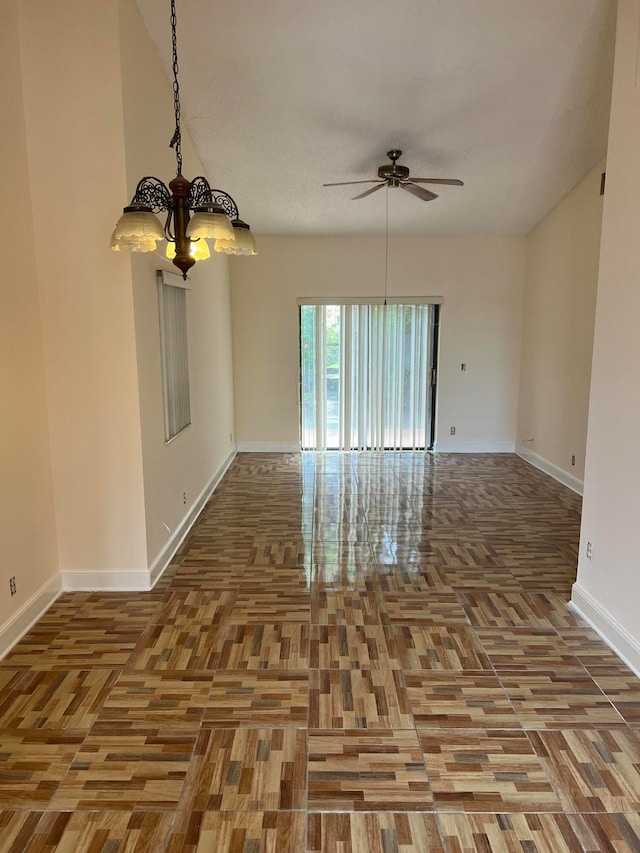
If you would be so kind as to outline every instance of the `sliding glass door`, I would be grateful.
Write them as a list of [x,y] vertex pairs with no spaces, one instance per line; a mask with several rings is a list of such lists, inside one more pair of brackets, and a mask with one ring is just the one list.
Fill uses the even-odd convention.
[[435,378],[439,306],[431,304],[302,304],[300,308],[301,397],[301,442],[303,449],[321,450],[330,449],[423,449],[432,447],[434,435]]

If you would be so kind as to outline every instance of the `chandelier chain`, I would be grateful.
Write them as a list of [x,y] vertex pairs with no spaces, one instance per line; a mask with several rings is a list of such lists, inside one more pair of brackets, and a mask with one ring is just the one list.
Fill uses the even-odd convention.
[[182,174],[181,130],[180,121],[180,98],[178,74],[179,69],[177,53],[176,16],[175,0],[171,0],[171,20],[172,42],[173,70],[173,90],[174,96],[175,130],[169,146],[175,149],[177,165],[177,174]]

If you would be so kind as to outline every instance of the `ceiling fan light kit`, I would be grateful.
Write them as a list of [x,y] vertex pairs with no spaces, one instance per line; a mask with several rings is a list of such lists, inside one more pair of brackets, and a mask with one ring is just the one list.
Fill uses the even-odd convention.
[[379,166],[377,171],[378,179],[350,181],[323,184],[323,186],[341,186],[368,183],[376,184],[374,186],[353,197],[353,200],[361,199],[384,187],[391,188],[401,188],[423,201],[429,201],[439,198],[437,194],[418,185],[424,183],[451,186],[464,186],[463,182],[459,179],[439,178],[411,178],[409,167],[396,163],[402,155],[401,149],[392,149],[386,153],[392,163]]
[[[171,0],[171,25],[173,56],[173,79],[175,130],[169,145],[176,151],[176,176],[167,186],[160,179],[150,176],[142,178],[137,185],[132,201],[124,210],[111,237],[111,247],[113,251],[154,252],[160,239],[168,240],[167,255],[186,280],[189,269],[198,261],[211,256],[206,240],[212,240],[214,251],[235,255],[257,255],[257,246],[248,224],[240,219],[236,203],[226,191],[211,188],[205,177],[198,176],[192,182],[182,176],[181,136],[175,0]],[[164,226],[155,214],[167,213]]]

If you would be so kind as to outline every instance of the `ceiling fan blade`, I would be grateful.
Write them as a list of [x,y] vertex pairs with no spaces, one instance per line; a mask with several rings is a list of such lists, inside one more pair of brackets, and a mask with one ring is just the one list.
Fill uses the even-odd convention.
[[414,183],[427,183],[444,185],[455,186],[464,186],[463,180],[455,179],[431,178],[413,178],[413,177],[409,180]]
[[380,189],[385,186],[386,182],[382,182],[371,188],[365,191],[354,197],[352,200],[360,199]]
[[330,186],[341,186],[354,184],[377,183],[381,183],[373,179],[370,180],[348,181],[344,182],[328,183],[321,185],[326,187]]
[[439,197],[435,193],[411,183],[403,183],[399,185],[405,190],[417,197],[425,201],[429,201]]

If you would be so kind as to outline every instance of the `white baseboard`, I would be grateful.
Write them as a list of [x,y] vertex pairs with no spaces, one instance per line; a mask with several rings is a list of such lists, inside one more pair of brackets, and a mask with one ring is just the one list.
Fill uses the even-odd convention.
[[439,441],[434,446],[434,452],[441,453],[514,453],[516,445],[512,442],[455,442]]
[[116,569],[91,571],[85,570],[61,570],[62,587],[66,591],[149,591],[162,575],[213,492],[226,472],[236,455],[234,450],[198,496],[173,533],[168,541],[153,561],[149,569],[120,570]]
[[621,660],[633,670],[636,675],[640,676],[640,641],[634,637],[603,607],[585,590],[576,581],[572,588],[572,596],[569,607],[586,620]]
[[516,447],[515,452],[528,463],[551,476],[578,494],[583,495],[584,482],[522,445],[518,444]]
[[48,581],[28,599],[19,611],[15,614],[0,627],[0,659],[4,657],[13,647],[30,629],[62,593],[61,578],[57,575]]
[[238,442],[237,446],[238,452],[259,453],[299,453],[301,450],[300,443],[250,442]]
[[[513,453],[516,445],[512,442],[474,442],[442,443],[435,442],[432,452],[451,453]],[[238,452],[259,453],[297,453],[302,451],[299,443],[246,442],[239,442],[237,446]]]
[[149,570],[150,586],[153,587],[170,563],[173,557],[184,540],[198,517],[230,466],[237,454],[234,449],[197,498],[191,508],[184,517],[165,546],[153,561]]
[[109,569],[107,570],[64,570],[60,572],[63,590],[67,592],[126,591],[149,591],[151,587],[149,569]]

